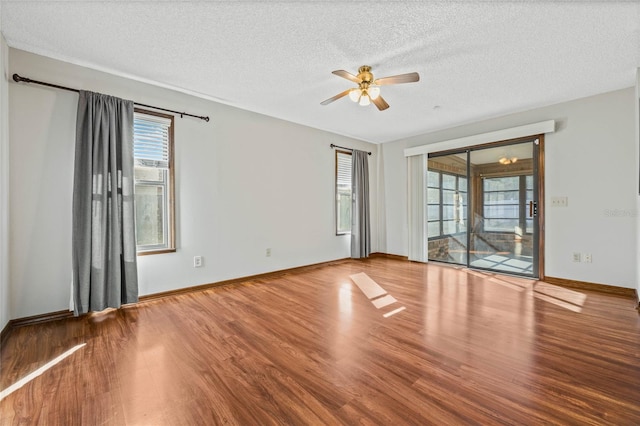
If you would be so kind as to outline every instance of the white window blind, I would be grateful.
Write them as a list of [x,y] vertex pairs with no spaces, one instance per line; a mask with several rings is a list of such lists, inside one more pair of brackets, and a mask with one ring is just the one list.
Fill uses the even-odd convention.
[[166,169],[169,167],[169,157],[170,153],[169,146],[169,131],[171,124],[171,120],[165,118],[134,113],[134,150],[135,166],[152,167]]
[[352,158],[351,154],[341,153],[343,152],[337,152],[337,184],[338,188],[345,189],[351,189]]
[[351,177],[352,169],[352,154],[336,151],[336,234],[339,235],[349,233],[351,230],[352,187]]

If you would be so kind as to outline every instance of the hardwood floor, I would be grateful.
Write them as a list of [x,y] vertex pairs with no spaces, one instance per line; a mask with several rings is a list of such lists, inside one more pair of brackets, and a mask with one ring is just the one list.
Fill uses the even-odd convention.
[[[484,424],[585,424],[640,425],[640,320],[633,299],[587,291],[574,291],[532,281],[431,264],[427,265],[377,257],[325,267],[146,302],[119,310],[14,329],[2,348],[0,386],[4,389],[78,344],[87,344],[0,401],[0,424],[84,425],[335,424]],[[363,271],[398,301],[378,309],[348,277]],[[384,314],[402,306],[407,308],[385,319]]]

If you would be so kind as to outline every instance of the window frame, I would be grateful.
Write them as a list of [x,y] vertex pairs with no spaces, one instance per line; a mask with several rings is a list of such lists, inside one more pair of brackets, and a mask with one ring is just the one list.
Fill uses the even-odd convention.
[[[334,218],[335,234],[336,236],[349,235],[351,234],[351,230],[347,231],[340,231],[338,226],[339,216],[339,211],[340,203],[338,185],[338,159],[340,154],[350,156],[351,160],[351,167],[353,159],[352,152],[344,150],[336,149],[335,152],[335,164],[334,187]],[[350,185],[350,203],[353,199],[353,189]],[[350,217],[349,223],[351,223],[351,219]]]
[[[171,115],[139,108],[134,108],[134,113],[159,117],[170,120],[170,125],[168,129],[168,168],[164,173],[167,182],[165,186],[166,196],[165,206],[166,210],[164,214],[166,222],[166,246],[154,248],[141,249],[136,240],[136,247],[137,255],[141,256],[170,253],[176,252],[175,209],[175,190],[174,145],[175,140],[174,136],[175,122],[175,117]],[[134,198],[135,196],[135,187],[140,183],[135,177],[135,170],[136,166],[134,163]],[[150,183],[145,181],[139,181],[143,185]],[[136,225],[136,233],[137,231],[137,223]]]

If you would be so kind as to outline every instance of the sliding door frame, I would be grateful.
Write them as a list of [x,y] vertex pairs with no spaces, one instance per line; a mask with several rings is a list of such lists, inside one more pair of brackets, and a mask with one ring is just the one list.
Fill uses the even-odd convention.
[[534,151],[537,146],[537,160],[538,174],[537,178],[538,190],[538,270],[538,280],[543,280],[545,276],[544,272],[545,272],[545,217],[545,184],[544,186],[545,176],[545,143],[544,133],[536,136],[538,142],[534,148]]
[[[485,149],[518,144],[521,143],[532,142],[534,145],[533,149],[535,158],[537,150],[537,162],[533,164],[534,170],[534,174],[537,170],[537,222],[537,238],[538,242],[537,247],[537,280],[543,280],[545,276],[544,271],[545,259],[544,255],[545,251],[545,192],[544,187],[545,165],[544,134],[539,134],[470,146],[434,152],[429,152],[426,159],[427,163],[426,170],[428,170],[428,162],[430,158],[435,158],[448,155],[466,153],[467,155],[467,178],[469,178],[470,170],[470,152]],[[467,251],[470,244],[471,233],[467,229]],[[472,209],[472,203],[468,201],[468,218]],[[467,253],[467,263],[466,267],[469,267],[469,257]],[[466,193],[470,194],[469,186]]]

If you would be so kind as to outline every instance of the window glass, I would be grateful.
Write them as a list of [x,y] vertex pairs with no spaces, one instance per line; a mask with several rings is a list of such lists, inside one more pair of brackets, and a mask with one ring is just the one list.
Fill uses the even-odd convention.
[[533,175],[523,175],[519,176],[483,178],[483,202],[484,230],[498,232],[514,232],[524,226],[527,233],[533,232],[533,220],[529,216],[529,204],[533,199]]
[[457,230],[456,223],[452,220],[444,220],[442,221],[443,227],[443,234],[446,235],[451,234],[455,234]]
[[440,236],[440,221],[429,221],[428,224],[428,237],[436,237]]
[[136,110],[134,114],[134,172],[135,184],[134,189],[136,217],[136,233],[137,249],[139,254],[147,254],[158,252],[174,251],[174,213],[171,199],[173,192],[172,170],[173,164],[173,116],[146,111]]
[[429,221],[435,220],[439,220],[440,218],[440,209],[438,205],[434,205],[430,204],[428,206],[428,211],[427,213]]
[[351,214],[352,204],[352,187],[351,182],[352,154],[341,151],[336,151],[336,235],[350,233],[352,218]]
[[493,191],[505,191],[512,190],[519,191],[519,176],[512,176],[510,177],[486,178],[484,181],[484,192]]
[[456,188],[456,176],[447,174],[443,174],[442,177],[442,188],[447,189],[451,189],[455,190]]
[[165,195],[163,186],[136,185],[136,233],[138,246],[158,246],[165,245],[165,220],[164,216]]
[[427,175],[427,199],[428,237],[432,238],[441,236],[466,232],[467,206],[467,179],[461,176],[435,170],[428,170]]
[[428,171],[427,174],[427,186],[429,187],[433,187],[438,188],[440,184],[439,183],[439,178],[440,174],[437,172],[432,171]]
[[440,189],[438,188],[428,188],[427,193],[428,203],[431,204],[439,204],[440,202]]
[[454,203],[454,197],[456,193],[456,191],[450,190],[445,190],[443,189],[441,193],[442,193],[442,204],[445,205],[453,205]]

